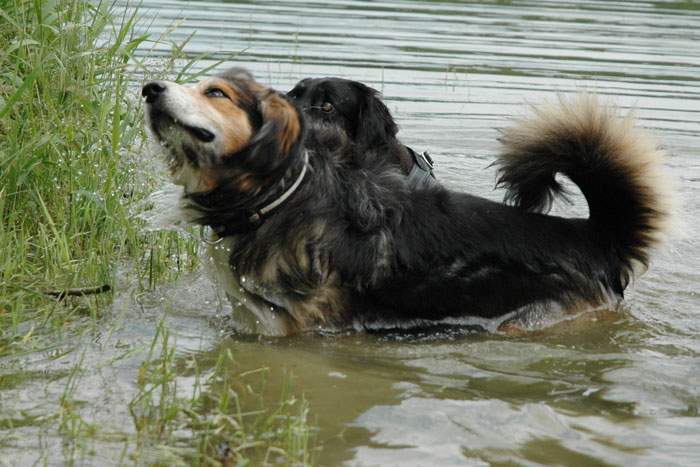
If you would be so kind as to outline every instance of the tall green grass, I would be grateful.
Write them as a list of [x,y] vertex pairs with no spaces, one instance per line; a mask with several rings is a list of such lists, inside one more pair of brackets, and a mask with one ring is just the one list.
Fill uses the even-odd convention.
[[[135,51],[148,37],[135,34],[136,14],[115,20],[105,5],[83,1],[10,0],[0,12],[0,43],[6,44],[0,51],[0,274],[0,351],[17,339],[27,340],[47,328],[52,331],[76,318],[97,317],[109,299],[108,294],[59,302],[45,292],[113,284],[115,267],[122,260],[142,254],[152,240],[139,235],[128,209],[146,190],[147,180],[138,174],[131,160],[140,147],[143,134],[140,104],[129,88],[130,78],[127,69]],[[159,251],[150,251],[150,255],[162,259],[170,256]],[[167,248],[174,239],[159,238]]]
[[[131,215],[134,207],[152,188],[152,181],[138,169],[144,139],[142,111],[130,69],[142,67],[135,51],[152,39],[139,33],[137,13],[126,13],[116,17],[110,5],[80,0],[11,0],[0,3],[0,248],[0,366],[15,365],[15,375],[22,372],[21,357],[50,347],[92,327],[99,331],[106,323],[100,318],[110,310],[111,292],[59,300],[47,292],[108,285],[114,288],[118,266],[125,263],[138,272],[142,286],[153,287],[164,272],[193,268],[197,244],[172,233],[142,233]],[[125,459],[137,460],[155,448],[174,455],[178,463],[245,463],[275,455],[287,462],[308,463],[309,430],[306,421],[306,406],[286,394],[275,407],[257,407],[256,416],[244,415],[222,361],[203,379],[195,395],[184,396],[178,391],[174,341],[162,322],[153,337],[154,344],[141,373],[132,375],[138,391],[129,408],[135,427],[122,433]],[[57,413],[46,415],[44,430],[56,432],[66,442],[67,464],[88,455],[83,441],[92,437],[100,442],[99,427],[83,417],[74,399],[85,370],[82,357],[77,359],[65,382],[65,392],[58,401],[46,401]],[[193,61],[186,61],[178,73],[172,66],[183,51],[180,43],[170,60],[160,60],[167,72],[181,80],[186,80]],[[183,441],[173,434],[184,427],[192,431],[191,439]],[[4,421],[0,410],[0,428],[12,427],[12,421]],[[0,373],[0,390],[17,383],[4,384]],[[51,453],[37,453],[37,459],[46,459]],[[77,346],[76,354],[87,351]]]

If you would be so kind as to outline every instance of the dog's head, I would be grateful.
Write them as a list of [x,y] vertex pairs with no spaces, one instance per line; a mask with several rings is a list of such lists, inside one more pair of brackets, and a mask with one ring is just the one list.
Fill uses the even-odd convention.
[[299,82],[287,94],[305,114],[311,126],[321,126],[334,127],[343,131],[351,141],[363,149],[379,147],[395,141],[398,129],[387,107],[381,100],[379,92],[359,82],[338,78],[307,78]]
[[244,70],[235,68],[189,86],[163,81],[150,81],[143,87],[142,94],[145,98],[147,126],[167,152],[168,164],[175,183],[184,186],[186,195],[194,195],[212,192],[224,183],[244,194],[252,194],[278,179],[288,168],[292,154],[300,143],[302,132],[302,118],[288,98],[255,82],[251,74]]

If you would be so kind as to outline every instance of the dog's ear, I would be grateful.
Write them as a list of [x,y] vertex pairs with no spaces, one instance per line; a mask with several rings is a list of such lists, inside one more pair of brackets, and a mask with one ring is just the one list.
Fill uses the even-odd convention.
[[355,138],[369,146],[375,146],[394,138],[398,130],[397,126],[393,119],[389,110],[380,98],[380,93],[374,89],[358,82],[351,83],[360,96]]
[[286,156],[291,152],[293,146],[300,140],[302,129],[301,115],[296,108],[286,96],[272,90],[268,90],[262,97],[260,101],[260,108],[263,118],[263,127],[272,124],[275,128],[276,139],[282,154]]
[[246,69],[241,67],[232,67],[216,74],[216,76],[229,81],[243,80],[248,81],[254,81],[254,77],[252,73]]
[[286,95],[291,98],[294,99],[294,98],[298,98],[299,96],[306,86],[311,79],[309,78],[304,78],[296,83],[294,87],[289,91],[288,91]]
[[257,94],[258,102],[258,110],[261,116],[261,127],[249,142],[245,151],[245,165],[250,169],[258,173],[270,173],[284,166],[288,156],[301,144],[303,124],[301,115],[287,97],[271,89],[266,89]]

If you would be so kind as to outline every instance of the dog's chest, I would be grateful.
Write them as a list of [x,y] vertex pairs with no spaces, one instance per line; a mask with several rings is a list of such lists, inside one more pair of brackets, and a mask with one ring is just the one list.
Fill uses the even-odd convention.
[[223,288],[232,304],[234,317],[237,326],[242,332],[258,333],[270,335],[287,335],[289,326],[289,319],[286,312],[287,302],[282,293],[269,286],[263,285],[260,280],[252,275],[240,275],[235,266],[230,263],[231,254],[236,246],[235,238],[227,237],[218,243],[208,247],[208,256],[218,285]]

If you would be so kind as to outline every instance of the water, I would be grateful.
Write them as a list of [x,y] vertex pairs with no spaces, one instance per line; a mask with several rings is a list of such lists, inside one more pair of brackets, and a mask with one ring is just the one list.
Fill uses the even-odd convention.
[[[118,325],[110,334],[96,337],[86,361],[97,369],[85,376],[76,396],[91,409],[87,415],[116,433],[129,432],[128,405],[143,355],[128,351],[150,343],[156,321],[163,315],[177,336],[179,361],[213,362],[223,351],[232,350],[239,372],[267,367],[272,389],[291,374],[294,391],[308,399],[321,451],[316,458],[321,465],[522,465],[545,464],[586,465],[700,465],[700,298],[697,293],[700,223],[695,215],[700,209],[700,5],[695,2],[594,1],[450,2],[303,2],[283,1],[193,2],[143,0],[143,11],[153,17],[151,32],[159,33],[178,23],[171,36],[176,42],[197,31],[185,49],[190,53],[211,52],[211,59],[249,68],[265,84],[286,91],[304,76],[338,76],[360,80],[380,90],[401,127],[400,138],[412,147],[431,151],[442,183],[497,200],[503,194],[493,190],[495,174],[489,166],[497,149],[498,129],[527,110],[524,104],[582,89],[594,90],[624,109],[635,108],[641,124],[653,130],[670,155],[666,165],[679,195],[680,234],[655,256],[650,271],[629,288],[625,307],[517,338],[488,335],[299,337],[286,339],[246,339],[221,333],[220,313],[228,309],[204,273],[197,272],[146,296],[137,296],[127,275],[112,313]],[[40,383],[46,402],[59,398],[76,351],[65,344],[51,354],[29,359],[38,374],[4,390],[4,401],[27,413],[41,417],[50,403],[32,399]],[[97,463],[119,459],[121,445],[103,439]],[[585,216],[585,206],[579,199],[573,207],[557,206],[557,212]],[[29,439],[10,452],[19,459],[35,459],[20,448],[36,446]],[[60,440],[40,436],[43,449],[60,448]],[[182,369],[182,385],[189,383]]]

